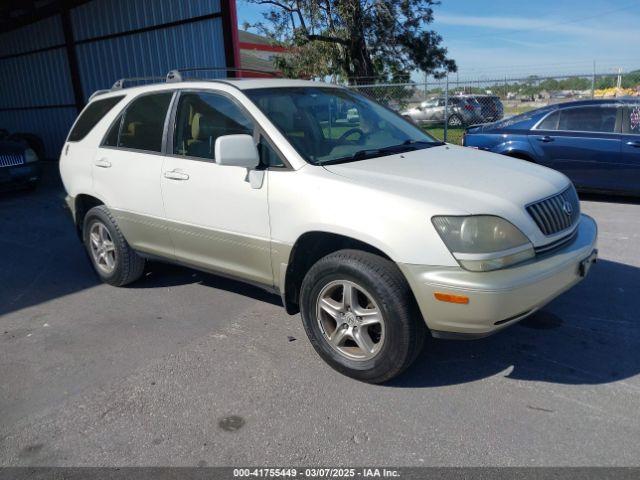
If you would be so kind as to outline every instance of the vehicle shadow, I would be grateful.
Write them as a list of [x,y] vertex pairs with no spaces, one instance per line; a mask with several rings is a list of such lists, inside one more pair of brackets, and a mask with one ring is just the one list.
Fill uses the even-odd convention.
[[529,318],[488,338],[472,341],[453,341],[429,339],[422,354],[408,371],[387,385],[391,387],[411,388],[444,386],[470,382],[497,375],[512,379],[568,384],[604,384],[632,377],[640,373],[640,320],[637,313],[640,309],[640,268],[604,260],[599,260],[586,280]]
[[207,273],[168,263],[155,261],[147,263],[144,277],[138,281],[127,286],[127,288],[150,288],[167,287],[197,283],[204,286],[237,294],[263,302],[281,306],[282,302],[279,296],[258,287],[218,275]]

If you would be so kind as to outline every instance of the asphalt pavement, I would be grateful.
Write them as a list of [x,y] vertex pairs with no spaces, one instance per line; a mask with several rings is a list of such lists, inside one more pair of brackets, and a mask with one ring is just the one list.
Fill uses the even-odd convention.
[[598,221],[600,258],[585,281],[530,318],[488,339],[466,342],[431,340],[413,367],[390,384],[374,387],[334,373],[315,353],[305,336],[299,316],[287,316],[278,297],[243,284],[175,266],[151,262],[144,279],[125,289],[99,284],[63,206],[63,191],[51,168],[48,176],[38,191],[0,193],[0,465],[91,466],[171,465],[190,466],[300,465],[531,466],[640,465],[640,203],[590,196],[581,207]]

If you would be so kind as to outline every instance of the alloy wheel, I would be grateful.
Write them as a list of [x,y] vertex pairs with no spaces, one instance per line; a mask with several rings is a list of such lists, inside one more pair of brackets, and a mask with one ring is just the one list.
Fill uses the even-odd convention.
[[101,221],[95,221],[91,226],[89,233],[89,237],[90,249],[94,263],[101,272],[108,275],[112,273],[116,266],[116,252],[114,243],[106,226]]
[[317,299],[316,314],[318,323],[324,339],[333,349],[346,358],[359,361],[370,360],[380,352],[385,340],[385,322],[382,312],[371,295],[361,286],[351,281],[339,280],[327,284],[321,291]]

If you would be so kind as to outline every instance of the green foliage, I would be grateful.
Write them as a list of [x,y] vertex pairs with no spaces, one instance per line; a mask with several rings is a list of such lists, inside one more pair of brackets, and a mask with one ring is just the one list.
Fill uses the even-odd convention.
[[409,82],[410,72],[416,69],[437,77],[441,77],[457,68],[455,62],[447,57],[447,49],[441,46],[442,38],[435,32],[426,28],[433,20],[433,8],[438,2],[434,0],[405,0],[391,1],[369,0],[245,0],[251,3],[270,6],[263,21],[246,27],[252,27],[290,48],[290,52],[277,58],[276,64],[286,75],[296,77],[332,77],[354,83],[364,84],[380,81]]

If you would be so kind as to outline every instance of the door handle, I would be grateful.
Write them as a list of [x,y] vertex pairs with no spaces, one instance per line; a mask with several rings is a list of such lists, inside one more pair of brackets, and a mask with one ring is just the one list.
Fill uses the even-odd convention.
[[102,168],[109,168],[113,165],[107,159],[103,158],[95,162],[95,166]]
[[552,137],[545,135],[546,136],[537,137],[537,140],[544,143],[552,142],[554,140]]
[[625,143],[627,144],[625,145],[637,148],[640,148],[640,141],[629,141]]
[[172,170],[173,171],[168,171],[164,172],[164,177],[168,179],[175,180],[179,180],[183,181],[189,179],[189,175],[183,172]]

